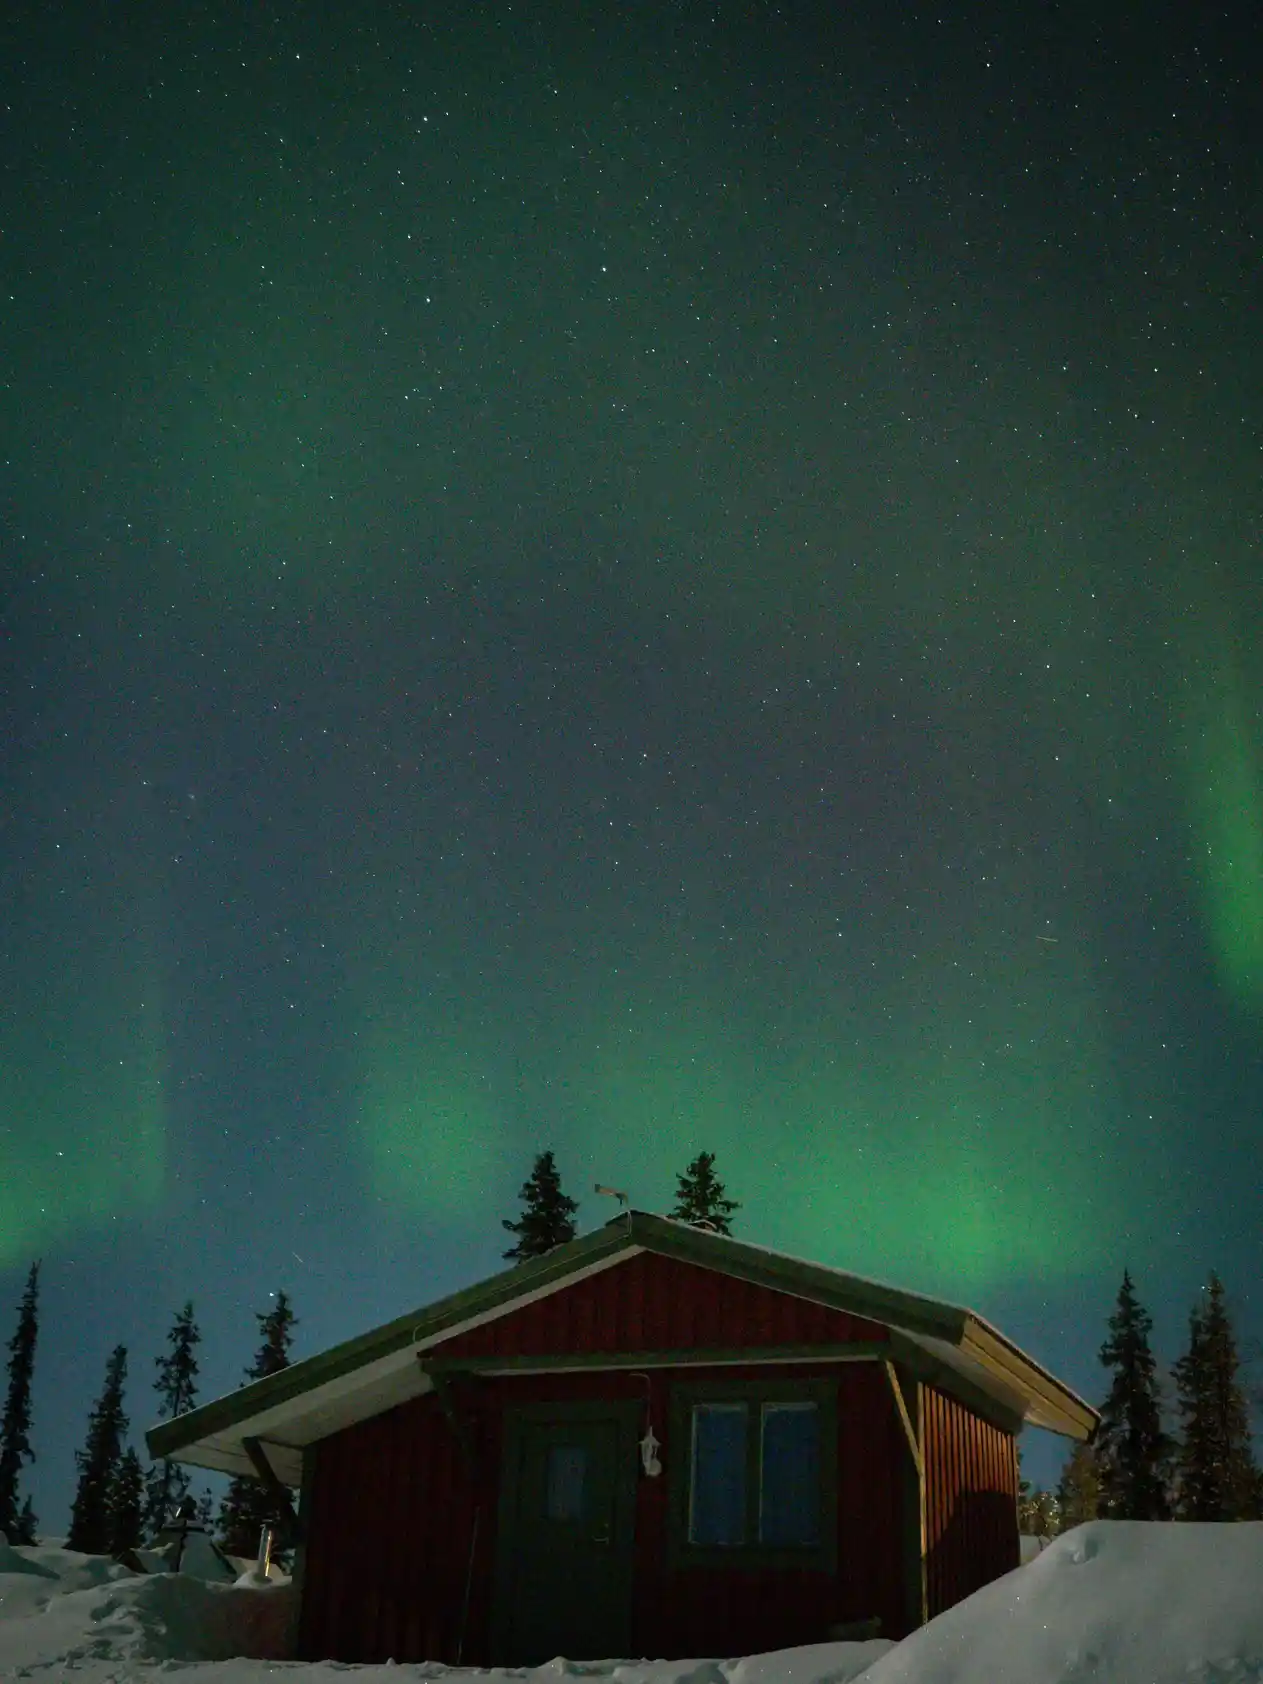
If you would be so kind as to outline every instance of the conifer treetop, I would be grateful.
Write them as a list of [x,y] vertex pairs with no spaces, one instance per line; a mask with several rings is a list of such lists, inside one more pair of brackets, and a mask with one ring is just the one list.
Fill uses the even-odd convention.
[[519,1191],[523,1206],[521,1216],[516,1220],[502,1219],[502,1228],[517,1236],[516,1243],[503,1254],[506,1259],[517,1262],[544,1255],[556,1247],[575,1238],[577,1203],[563,1192],[553,1150],[537,1153],[531,1174]]
[[673,1219],[696,1224],[708,1224],[718,1233],[731,1236],[730,1217],[741,1208],[739,1203],[727,1197],[725,1186],[714,1173],[715,1155],[702,1150],[688,1165],[683,1174],[677,1175],[676,1205],[668,1214]]
[[255,1314],[264,1339],[251,1366],[245,1373],[248,1380],[264,1378],[289,1366],[290,1360],[289,1353],[297,1320],[287,1293],[282,1289],[275,1294],[275,1303],[267,1312]]

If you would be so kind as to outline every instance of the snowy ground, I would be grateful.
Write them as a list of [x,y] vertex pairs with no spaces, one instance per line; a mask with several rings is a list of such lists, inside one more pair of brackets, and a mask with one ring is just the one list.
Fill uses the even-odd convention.
[[[569,1663],[559,1660],[531,1672],[483,1673],[467,1668],[465,1678],[555,1684],[567,1677],[606,1679],[612,1684],[894,1684],[1263,1684],[1263,1523],[1215,1526],[1094,1523],[1057,1539],[1036,1558],[900,1643],[826,1644],[745,1658]],[[138,1576],[100,1559],[49,1546],[12,1549],[0,1542],[0,1684],[159,1684],[179,1673],[191,1684],[390,1684],[455,1677],[456,1670],[433,1665],[351,1667],[268,1660],[282,1653],[291,1592],[286,1587],[211,1585],[183,1575]]]

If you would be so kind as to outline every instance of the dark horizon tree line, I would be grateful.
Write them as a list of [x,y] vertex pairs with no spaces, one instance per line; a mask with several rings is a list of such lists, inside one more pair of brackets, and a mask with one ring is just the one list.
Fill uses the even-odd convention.
[[[119,1557],[153,1539],[191,1491],[188,1470],[163,1459],[146,1469],[135,1449],[127,1443],[129,1420],[124,1401],[129,1351],[121,1343],[109,1353],[102,1390],[91,1408],[84,1445],[74,1453],[78,1476],[67,1538],[67,1548]],[[4,1411],[0,1419],[0,1531],[12,1544],[35,1544],[37,1523],[30,1496],[19,1498],[21,1468],[36,1459],[30,1441],[31,1389],[38,1332],[38,1262],[31,1266],[9,1350],[8,1380]],[[168,1350],[155,1360],[159,1419],[171,1419],[195,1406],[198,1367],[194,1350],[201,1337],[190,1301],[176,1315],[167,1336]],[[276,1503],[253,1477],[231,1479],[219,1512],[220,1545],[229,1554],[254,1556],[261,1524],[277,1524]],[[287,1366],[296,1317],[283,1289],[268,1312],[255,1314],[264,1335],[263,1345],[245,1374],[247,1381]],[[215,1524],[211,1494],[207,1489],[197,1507],[207,1528]]]

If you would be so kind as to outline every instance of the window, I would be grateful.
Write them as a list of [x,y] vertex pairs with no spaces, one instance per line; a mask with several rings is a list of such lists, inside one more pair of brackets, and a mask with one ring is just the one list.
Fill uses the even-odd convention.
[[747,1501],[746,1479],[748,1411],[746,1404],[695,1404],[692,1413],[692,1460],[690,1490],[689,1542],[696,1544],[730,1548],[744,1543]]
[[829,1524],[834,1488],[835,1389],[831,1381],[713,1382],[678,1388],[673,1400],[672,1441],[681,1451],[670,1456],[675,1524],[673,1557],[681,1564],[731,1561],[831,1565],[835,1528]]
[[586,1448],[582,1445],[555,1444],[549,1447],[547,1459],[545,1518],[552,1521],[572,1522],[582,1519],[587,1457]]
[[760,1542],[772,1546],[804,1547],[818,1544],[820,1534],[820,1407],[814,1402],[764,1403],[761,1416]]

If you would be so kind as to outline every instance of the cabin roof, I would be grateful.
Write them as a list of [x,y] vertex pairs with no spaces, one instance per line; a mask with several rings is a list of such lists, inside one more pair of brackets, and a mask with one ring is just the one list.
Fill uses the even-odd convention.
[[[593,1232],[433,1303],[148,1430],[145,1437],[151,1455],[233,1474],[255,1472],[245,1441],[259,1439],[279,1479],[296,1486],[301,1480],[302,1448],[434,1389],[422,1359],[435,1345],[649,1251],[868,1319],[891,1331],[891,1355],[960,1379],[1016,1420],[1080,1440],[1090,1437],[1098,1418],[1092,1407],[972,1310],[645,1212],[629,1210]],[[774,1347],[744,1360],[776,1360]]]

